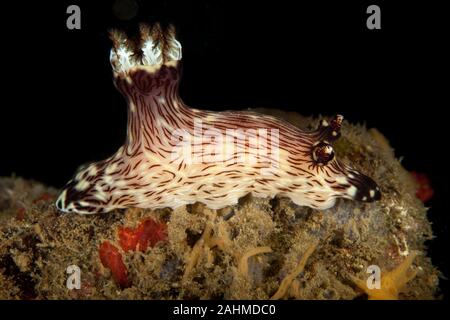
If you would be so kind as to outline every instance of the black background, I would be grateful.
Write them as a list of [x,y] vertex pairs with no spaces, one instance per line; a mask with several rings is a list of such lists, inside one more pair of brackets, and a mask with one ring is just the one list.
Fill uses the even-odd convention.
[[[80,164],[109,156],[123,143],[126,130],[126,110],[124,100],[113,86],[109,59],[110,43],[107,31],[113,27],[136,33],[139,22],[174,23],[178,30],[178,38],[183,46],[183,79],[181,85],[181,96],[187,104],[202,109],[241,109],[249,107],[264,107],[295,111],[307,115],[342,113],[348,121],[366,123],[368,127],[376,127],[388,138],[407,169],[425,173],[430,177],[435,192],[429,213],[437,239],[429,243],[433,263],[448,276],[448,209],[445,203],[448,175],[447,137],[448,119],[444,113],[448,105],[448,75],[444,71],[444,57],[450,57],[444,47],[450,35],[445,31],[445,10],[437,2],[385,1],[244,1],[164,1],[124,0],[138,4],[138,10],[132,18],[122,19],[114,9],[115,1],[2,2],[2,64],[4,68],[0,117],[0,140],[1,144],[0,175],[8,176],[13,173],[61,188]],[[382,30],[366,29],[366,7],[374,3],[381,7]],[[81,30],[67,30],[66,25],[66,7],[74,3],[81,7]],[[442,290],[448,291],[448,281],[442,280]]]

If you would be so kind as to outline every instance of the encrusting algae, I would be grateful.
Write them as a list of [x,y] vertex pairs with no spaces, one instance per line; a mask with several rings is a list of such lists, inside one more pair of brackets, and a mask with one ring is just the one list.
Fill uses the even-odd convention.
[[[371,299],[434,299],[438,297],[438,279],[440,274],[427,256],[425,242],[433,237],[423,203],[416,197],[417,185],[409,172],[403,169],[386,140],[376,129],[366,130],[363,126],[347,124],[342,128],[342,136],[334,148],[343,162],[351,160],[355,167],[371,176],[379,185],[383,195],[379,202],[364,203],[341,199],[330,209],[318,210],[296,205],[287,198],[264,199],[247,196],[240,199],[238,204],[214,211],[199,203],[180,207],[173,210],[168,208],[152,210],[136,209],[116,210],[109,213],[90,216],[59,214],[54,205],[58,190],[46,187],[39,183],[14,177],[0,179],[0,298],[5,299],[352,299],[367,297]],[[381,270],[381,290],[369,290],[366,286],[367,266],[377,264]],[[269,112],[287,118],[293,124],[303,129],[316,122],[293,113]],[[79,289],[68,289],[67,284],[69,266],[78,266],[81,272],[81,285]]]
[[[317,246],[317,243],[313,243],[307,250],[300,260],[297,267],[290,274],[285,277],[281,283],[281,284],[277,291],[270,299],[275,300],[283,298],[286,294],[292,283],[296,278],[303,270],[305,266],[308,259],[313,252]],[[296,290],[296,291],[301,289],[298,288],[294,289]],[[298,283],[295,285],[298,286]]]

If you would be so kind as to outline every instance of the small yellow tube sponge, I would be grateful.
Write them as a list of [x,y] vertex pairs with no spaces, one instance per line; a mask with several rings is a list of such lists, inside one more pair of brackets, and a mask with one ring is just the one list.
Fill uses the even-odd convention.
[[244,276],[248,278],[248,259],[251,257],[259,254],[268,253],[272,252],[272,249],[269,247],[258,247],[247,251],[241,258],[239,261],[238,267],[238,271]]
[[366,281],[357,278],[353,276],[350,276],[353,282],[362,290],[367,294],[369,300],[398,300],[398,296],[401,291],[409,281],[413,279],[417,275],[417,270],[411,271],[409,269],[418,253],[412,252],[403,262],[394,269],[390,271],[385,274],[381,273],[381,285],[379,289],[369,289],[367,286]]
[[294,270],[284,278],[279,287],[277,291],[270,299],[275,300],[282,299],[286,294],[292,283],[299,274],[303,271],[306,264],[308,260],[311,255],[315,250],[319,242],[315,241],[315,242],[311,244],[301,258],[298,264]]

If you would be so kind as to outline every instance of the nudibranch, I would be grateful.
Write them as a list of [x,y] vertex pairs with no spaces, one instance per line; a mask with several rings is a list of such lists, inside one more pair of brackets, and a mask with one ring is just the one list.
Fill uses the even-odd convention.
[[346,164],[340,163],[336,158],[332,143],[339,138],[343,117],[338,115],[328,121],[322,120],[316,130],[306,131],[278,118],[249,111],[232,111],[214,112],[191,108],[184,104],[177,93],[181,74],[182,45],[176,40],[173,26],[164,30],[159,25],[140,27],[140,44],[131,41],[122,33],[114,30],[111,34],[113,45],[110,57],[115,85],[125,98],[128,105],[127,135],[123,146],[108,159],[82,167],[68,183],[55,204],[60,211],[87,214],[99,213],[127,207],[150,208],[154,209],[164,207],[175,208],[200,201],[213,210],[238,203],[238,199],[250,193],[256,197],[288,196],[295,204],[320,209],[330,208],[335,204],[336,198],[345,198],[368,202],[381,199],[380,189],[374,181]]

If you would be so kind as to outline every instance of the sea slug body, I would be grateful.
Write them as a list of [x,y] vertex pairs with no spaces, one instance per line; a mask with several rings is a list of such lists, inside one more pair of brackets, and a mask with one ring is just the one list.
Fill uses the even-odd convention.
[[181,74],[181,45],[175,38],[173,27],[163,31],[159,24],[152,27],[142,26],[140,50],[135,49],[125,35],[116,31],[112,32],[113,47],[110,58],[113,69],[115,87],[124,95],[128,104],[128,129],[125,143],[114,155],[105,160],[88,165],[80,169],[68,183],[55,204],[60,211],[87,214],[106,212],[116,209],[130,207],[149,208],[176,207],[200,201],[214,210],[238,203],[238,199],[250,193],[256,197],[269,197],[282,196],[289,197],[295,204],[324,210],[334,205],[336,198],[346,198],[368,202],[380,199],[381,195],[379,188],[373,180],[337,160],[331,143],[339,138],[343,117],[339,115],[328,121],[323,120],[316,131],[307,132],[275,117],[247,111],[238,112],[234,111],[212,112],[187,107],[178,96],[178,87]]

